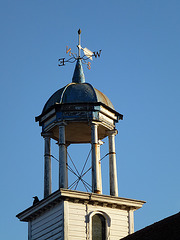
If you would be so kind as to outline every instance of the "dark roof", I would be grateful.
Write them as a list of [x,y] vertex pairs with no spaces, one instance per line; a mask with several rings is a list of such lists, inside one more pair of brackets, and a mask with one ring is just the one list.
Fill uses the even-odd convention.
[[111,102],[108,98],[107,96],[106,96],[101,92],[93,87],[91,84],[87,83],[71,83],[55,92],[49,99],[46,103],[43,109],[43,113],[49,109],[51,107],[57,103],[63,104],[64,103],[94,103],[99,102],[103,103],[109,107],[113,109],[115,109],[114,108]]
[[146,227],[120,240],[179,240],[180,238],[180,213],[176,213],[178,214],[173,215],[162,220]]
[[82,63],[80,59],[78,59],[75,68],[72,80],[72,82],[64,87],[55,92],[49,99],[46,103],[43,109],[42,114],[45,112],[57,103],[61,104],[68,103],[98,103],[102,103],[114,110],[114,108],[111,102],[108,98],[108,97],[88,83],[85,83],[85,77],[83,71]]

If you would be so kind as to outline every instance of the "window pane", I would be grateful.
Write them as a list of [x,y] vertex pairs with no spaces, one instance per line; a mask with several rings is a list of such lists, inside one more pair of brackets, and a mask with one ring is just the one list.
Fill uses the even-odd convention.
[[97,214],[93,216],[92,219],[92,240],[105,240],[106,235],[105,232],[106,232],[105,225],[106,225],[105,223],[105,219],[101,214]]

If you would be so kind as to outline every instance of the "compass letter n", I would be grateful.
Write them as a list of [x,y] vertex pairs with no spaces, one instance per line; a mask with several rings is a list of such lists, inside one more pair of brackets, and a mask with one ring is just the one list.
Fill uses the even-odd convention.
[[68,49],[68,46],[66,46],[66,53],[69,53],[69,56],[71,56],[71,48]]

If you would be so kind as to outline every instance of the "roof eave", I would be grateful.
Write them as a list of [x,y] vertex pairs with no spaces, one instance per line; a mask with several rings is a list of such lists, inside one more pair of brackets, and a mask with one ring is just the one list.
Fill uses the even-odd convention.
[[145,201],[130,199],[118,197],[103,195],[92,193],[83,192],[72,190],[65,189],[61,189],[53,193],[46,198],[42,200],[38,203],[34,205],[20,213],[16,216],[20,221],[24,221],[27,222],[29,221],[43,211],[44,211],[48,208],[61,201],[64,199],[73,200],[75,199],[81,202],[87,202],[87,200],[90,205],[94,202],[101,204],[106,203],[111,207],[115,205],[121,207],[125,209],[132,209],[136,210],[142,207],[145,202]]

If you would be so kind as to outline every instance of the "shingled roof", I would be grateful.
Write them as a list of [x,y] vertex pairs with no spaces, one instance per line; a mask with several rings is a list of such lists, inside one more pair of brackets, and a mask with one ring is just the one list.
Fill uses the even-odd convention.
[[178,214],[173,215],[162,220],[146,227],[120,240],[179,240],[180,238],[180,213],[176,213]]

